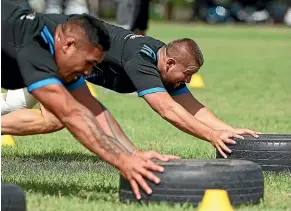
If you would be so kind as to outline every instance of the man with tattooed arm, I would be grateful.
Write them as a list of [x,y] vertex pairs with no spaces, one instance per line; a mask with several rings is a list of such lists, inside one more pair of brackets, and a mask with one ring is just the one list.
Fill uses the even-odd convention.
[[[22,124],[23,129],[31,126],[30,121],[40,124],[38,117],[45,121],[47,117],[51,117],[69,130],[76,139],[90,151],[120,170],[123,177],[129,181],[137,198],[140,198],[139,186],[150,194],[151,190],[145,182],[145,178],[157,183],[161,182],[159,178],[154,175],[152,171],[162,172],[164,168],[149,160],[154,157],[166,161],[170,158],[177,158],[173,156],[161,155],[153,151],[147,152],[142,152],[136,149],[124,135],[124,141],[119,140],[99,124],[103,121],[103,112],[98,102],[91,96],[87,87],[83,82],[82,75],[89,75],[94,65],[101,62],[104,56],[104,52],[110,48],[109,36],[103,22],[86,14],[69,18],[59,15],[49,15],[34,13],[7,0],[1,0],[2,9],[1,16],[1,87],[8,90],[7,95],[1,98],[1,114],[11,115],[11,105],[7,102],[19,102],[19,95],[15,94],[9,95],[9,91],[27,91],[26,95],[21,97],[29,97],[36,100],[43,106],[42,113],[34,112],[25,120],[25,113],[20,115],[21,121],[12,118],[12,124]],[[123,136],[122,131],[111,115],[115,131]],[[6,134],[3,126],[0,133]],[[1,119],[6,121],[3,115]]]

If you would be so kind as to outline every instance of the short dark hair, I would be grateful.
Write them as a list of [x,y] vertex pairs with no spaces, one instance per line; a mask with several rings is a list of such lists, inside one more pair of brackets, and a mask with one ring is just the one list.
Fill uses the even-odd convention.
[[195,59],[194,60],[199,66],[200,68],[204,63],[204,58],[202,53],[198,45],[193,39],[187,38],[183,38],[181,39],[177,39],[172,41],[165,46],[166,51],[166,55],[175,59],[179,62],[186,64],[191,60]]
[[85,14],[77,15],[73,15],[69,16],[69,19],[66,24],[70,24],[70,23],[79,25],[84,31],[87,37],[86,37],[90,44],[91,44],[95,47],[96,46],[101,46],[104,51],[108,51],[110,47],[110,40],[109,36],[108,31],[105,26],[103,21],[92,16],[84,13]]

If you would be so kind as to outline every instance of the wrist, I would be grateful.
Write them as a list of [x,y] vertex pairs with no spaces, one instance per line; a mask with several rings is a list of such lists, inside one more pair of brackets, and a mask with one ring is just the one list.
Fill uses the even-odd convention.
[[133,155],[139,155],[144,151],[138,150],[140,149],[136,149],[130,154]]
[[228,126],[224,128],[224,129],[232,131],[236,129],[231,126]]
[[116,158],[115,164],[114,166],[119,169],[120,169],[125,165],[127,157],[128,157],[128,154],[126,153],[121,153],[118,158],[117,160]]
[[212,142],[213,134],[215,130],[216,129],[210,128],[207,133],[206,139],[208,140],[206,141]]

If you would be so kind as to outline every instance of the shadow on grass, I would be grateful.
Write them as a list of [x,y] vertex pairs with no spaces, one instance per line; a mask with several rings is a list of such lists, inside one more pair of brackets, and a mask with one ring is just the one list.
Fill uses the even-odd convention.
[[[52,152],[50,153],[23,155],[2,155],[1,165],[2,181],[3,181],[20,185],[26,192],[39,193],[44,195],[59,196],[72,196],[87,200],[118,200],[118,188],[116,187],[116,183],[107,180],[107,178],[118,178],[118,171],[112,166],[93,155],[78,153],[56,152]],[[89,179],[91,179],[95,181],[84,182],[84,176]]]
[[102,162],[97,156],[90,154],[81,153],[73,152],[53,151],[55,152],[44,153],[38,154],[13,154],[5,155],[5,154],[0,157],[5,158],[18,158],[30,160],[45,161],[43,160],[52,161],[97,161]]
[[[76,197],[90,201],[97,200],[103,200],[118,201],[118,188],[113,185],[107,184],[103,181],[100,181],[100,183],[91,185],[87,185],[85,186],[81,184],[63,183],[52,183],[44,181],[33,181],[29,180],[23,181],[24,180],[16,182],[16,184],[23,188],[26,193],[36,193],[45,195],[56,196],[69,196]],[[9,180],[4,182],[11,182]]]
[[[1,173],[2,178],[8,179],[19,178],[20,174],[24,178],[29,178],[26,180],[39,180],[35,184],[40,184],[45,181],[36,179],[41,175],[46,175],[48,179],[55,183],[54,178],[56,176],[62,178],[81,178],[84,176],[93,175],[94,178],[99,178],[103,180],[107,177],[111,177],[119,174],[118,170],[109,164],[101,160],[97,157],[93,155],[74,153],[53,152],[51,153],[38,154],[24,155],[16,155],[2,156],[1,161]],[[33,183],[29,181],[25,181],[27,185],[34,187]],[[60,185],[60,187],[64,187],[66,190],[66,185]],[[100,181],[101,183],[105,183],[107,181]],[[54,191],[54,188],[50,189]],[[46,184],[44,189],[47,187]],[[77,187],[81,187],[80,185]]]

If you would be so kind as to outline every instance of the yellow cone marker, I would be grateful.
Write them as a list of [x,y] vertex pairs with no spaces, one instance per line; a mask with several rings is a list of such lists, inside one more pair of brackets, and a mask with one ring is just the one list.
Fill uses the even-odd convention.
[[190,82],[189,85],[190,88],[201,88],[205,87],[204,81],[203,81],[202,77],[198,74],[194,74],[194,76],[193,74]]
[[92,95],[92,96],[97,97],[97,94],[95,90],[93,85],[91,83],[87,82],[86,83],[87,85]]
[[13,147],[15,146],[15,142],[13,137],[10,135],[1,135],[1,146],[8,146]]
[[207,190],[206,190],[201,204],[200,205],[198,211],[233,211],[233,209],[230,202],[227,191],[223,190],[215,189],[209,189]]

